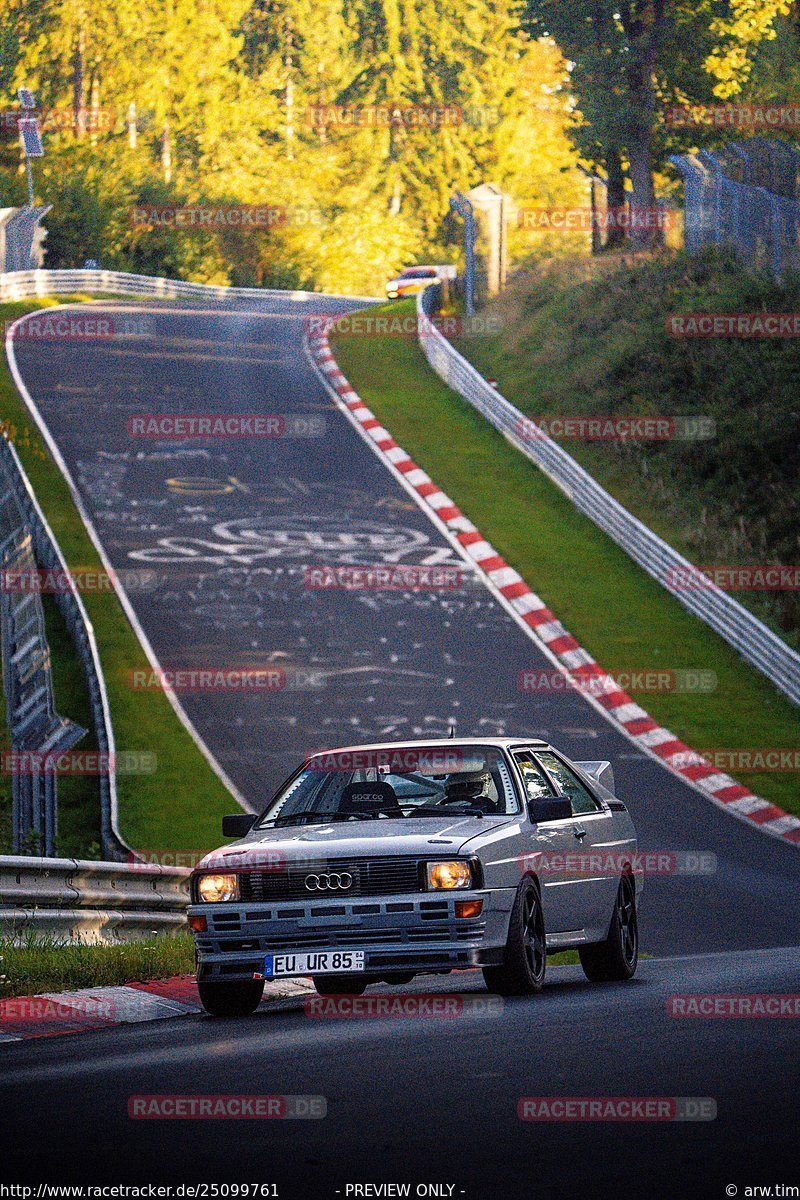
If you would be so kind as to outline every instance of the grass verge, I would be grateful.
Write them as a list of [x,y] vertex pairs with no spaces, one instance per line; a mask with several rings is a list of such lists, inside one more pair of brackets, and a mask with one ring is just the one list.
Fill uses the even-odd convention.
[[[117,775],[121,832],[129,843],[154,857],[164,851],[205,852],[220,843],[220,815],[237,807],[175,714],[164,693],[147,689],[134,691],[128,683],[130,670],[149,670],[149,664],[114,592],[87,591],[83,597],[100,649],[118,751],[145,751],[155,756],[156,768],[152,774]],[[14,385],[4,359],[0,368],[0,420],[7,429],[70,569],[103,569],[100,559],[76,509],[65,479],[51,458]],[[98,857],[99,803],[96,779],[62,778],[59,782],[60,854]],[[89,727],[88,701],[82,672],[54,603],[45,604],[53,653],[55,697],[58,711]],[[0,304],[0,320],[4,324],[45,305],[66,302],[67,298],[51,301]],[[2,832],[7,838],[10,789],[8,777],[2,777]],[[92,748],[88,738],[78,748]]]
[[[799,712],[762,675],[746,665],[725,642],[690,614],[572,505],[555,486],[462,399],[443,384],[433,372],[413,338],[335,336],[332,347],[344,373],[381,422],[555,612],[567,628],[609,672],[702,670],[715,672],[716,689],[706,693],[655,690],[633,695],[652,715],[695,749],[788,748],[800,744]],[[736,776],[755,792],[800,816],[796,775],[756,772]],[[397,314],[411,312],[411,301],[391,308]]]
[[19,946],[0,938],[0,999],[12,997],[100,986],[110,986],[194,973],[194,944],[190,934],[182,933],[177,935],[156,937],[134,942],[112,944],[64,942],[47,935],[32,935]]

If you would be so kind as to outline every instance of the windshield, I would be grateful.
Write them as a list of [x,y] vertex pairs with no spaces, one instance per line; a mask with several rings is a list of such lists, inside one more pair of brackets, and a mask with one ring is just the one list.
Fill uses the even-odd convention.
[[425,817],[512,815],[520,812],[506,760],[497,748],[476,746],[445,748],[391,747],[381,750],[323,753],[312,757],[302,771],[279,793],[256,824],[260,828],[340,822],[370,822]]
[[436,272],[435,268],[410,268],[404,270],[401,274],[400,278],[409,278],[414,279],[431,278],[435,276]]

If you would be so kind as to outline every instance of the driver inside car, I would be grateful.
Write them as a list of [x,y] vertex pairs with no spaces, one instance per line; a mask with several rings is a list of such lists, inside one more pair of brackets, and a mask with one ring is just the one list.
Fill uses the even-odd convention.
[[445,804],[466,803],[486,813],[495,813],[499,811],[499,799],[497,790],[490,771],[465,772],[455,775],[447,781]]

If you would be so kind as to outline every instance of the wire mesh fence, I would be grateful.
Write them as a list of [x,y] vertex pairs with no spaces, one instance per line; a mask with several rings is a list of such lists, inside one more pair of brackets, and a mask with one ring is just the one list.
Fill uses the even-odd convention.
[[800,269],[800,154],[790,145],[779,140],[755,137],[730,144],[718,152],[700,151],[696,154],[672,155],[671,159],[683,176],[685,192],[685,214],[684,233],[686,249],[694,254],[707,246],[730,246],[750,265],[769,270],[777,277],[783,277],[787,271]]

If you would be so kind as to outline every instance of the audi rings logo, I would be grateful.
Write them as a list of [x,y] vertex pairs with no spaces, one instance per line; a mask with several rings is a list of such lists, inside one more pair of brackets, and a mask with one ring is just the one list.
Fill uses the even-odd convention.
[[335,873],[311,874],[305,877],[305,888],[311,892],[322,891],[347,890],[353,886],[354,878],[352,874],[348,872]]

